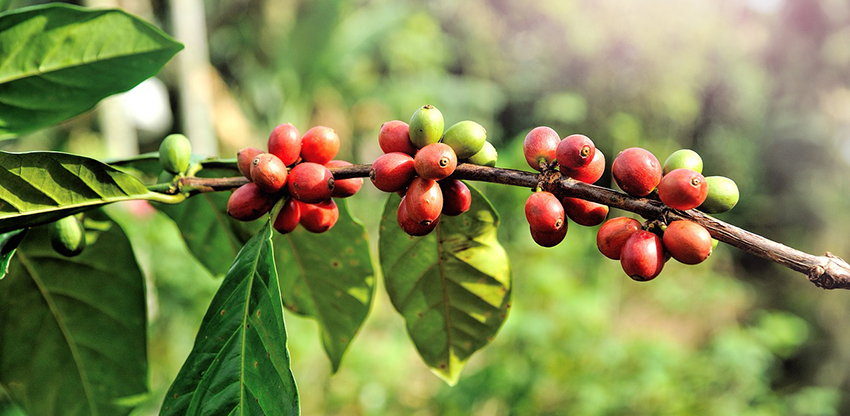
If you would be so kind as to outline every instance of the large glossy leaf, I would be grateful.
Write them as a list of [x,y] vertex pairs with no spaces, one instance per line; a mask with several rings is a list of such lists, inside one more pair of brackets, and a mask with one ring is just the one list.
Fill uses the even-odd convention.
[[0,151],[0,233],[53,221],[70,214],[87,210],[113,202],[135,199],[167,201],[168,197],[150,191],[134,177],[91,158],[59,152],[44,152],[12,153]]
[[31,415],[127,415],[132,408],[123,405],[147,390],[145,287],[143,278],[126,237],[117,225],[94,212],[86,220],[86,228],[102,230],[88,232],[89,245],[79,257],[67,258],[55,253],[50,246],[45,227],[32,228],[17,251],[7,277],[0,282],[0,383],[18,405]]
[[27,228],[11,231],[0,235],[0,279],[3,279],[8,272],[8,268],[12,258],[18,246],[23,239],[28,229]]
[[119,10],[92,10],[64,4],[52,4],[14,10],[0,15],[0,139],[11,137],[65,120],[91,108],[103,98],[116,93],[126,91],[153,75],[182,48],[181,44],[143,20]]
[[167,394],[161,411],[161,415],[225,415],[230,414],[299,415],[299,401],[294,379],[291,373],[286,333],[283,318],[283,311],[273,253],[271,227],[267,225],[257,235],[247,242],[237,256],[212,301],[203,320],[192,351]]
[[408,333],[426,364],[449,384],[455,384],[463,367],[470,356],[491,341],[505,320],[510,306],[511,274],[507,254],[495,238],[499,219],[495,210],[482,194],[470,186],[473,197],[471,209],[466,213],[456,217],[443,216],[434,231],[425,237],[411,237],[404,233],[397,224],[396,214],[401,197],[392,193],[388,199],[380,225],[379,255],[387,291],[393,305],[405,319]]

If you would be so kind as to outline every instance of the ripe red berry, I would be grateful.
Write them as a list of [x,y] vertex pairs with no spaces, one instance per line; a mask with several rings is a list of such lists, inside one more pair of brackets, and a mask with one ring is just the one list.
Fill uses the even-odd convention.
[[300,201],[310,203],[317,203],[325,200],[331,197],[335,184],[334,179],[329,169],[320,164],[308,162],[301,162],[291,169],[288,184],[288,189],[291,195]]
[[447,179],[439,182],[443,198],[443,203],[442,214],[452,216],[457,216],[469,210],[471,206],[471,193],[468,187],[461,181],[454,179]]
[[661,238],[649,231],[639,230],[633,234],[627,239],[622,248],[620,257],[621,265],[625,273],[635,280],[640,281],[648,281],[653,279],[659,275],[665,262],[665,256]]
[[301,142],[301,150],[300,155],[305,162],[313,162],[322,165],[333,159],[337,155],[340,145],[340,139],[336,132],[329,127],[321,126],[315,126],[304,133]]
[[662,167],[656,157],[650,152],[641,148],[628,148],[619,153],[612,165],[612,174],[617,184],[626,192],[631,195],[638,196],[646,196],[659,185],[662,175]]
[[399,152],[392,152],[378,157],[374,162],[370,171],[370,178],[376,188],[385,192],[395,192],[403,190],[407,187],[416,175],[414,159],[410,155]]
[[542,126],[532,129],[526,136],[523,143],[523,152],[526,160],[531,168],[541,171],[540,162],[549,163],[556,159],[556,150],[561,139],[557,133],[549,127]]
[[560,201],[550,192],[541,191],[532,193],[528,198],[525,205],[525,214],[530,227],[534,230],[547,233],[557,232],[566,226],[564,209]]
[[247,179],[252,180],[251,175],[251,168],[254,158],[264,152],[259,149],[251,147],[247,147],[240,150],[237,154],[237,165],[238,169],[242,175],[244,175]]
[[327,231],[335,225],[339,217],[338,207],[333,199],[327,199],[317,203],[299,203],[300,217],[300,224],[308,231],[314,233],[322,233]]
[[437,220],[441,213],[443,205],[443,196],[439,184],[435,181],[419,177],[416,177],[410,184],[405,197],[407,201],[406,204],[408,214],[411,219],[423,225],[428,225]]
[[[347,198],[357,193],[362,186],[363,180],[362,178],[350,178],[348,179],[335,180],[334,187],[332,194],[332,197],[339,198]],[[325,164],[325,167],[329,168],[351,166],[353,165],[349,162],[340,160],[332,160]]]
[[597,232],[596,240],[599,251],[608,258],[619,261],[622,248],[628,238],[633,234],[641,229],[641,223],[633,218],[623,217],[618,217],[607,221],[601,226]]
[[410,140],[409,131],[409,126],[406,122],[398,120],[392,120],[382,124],[378,135],[379,145],[384,153],[401,152],[413,156],[417,153],[417,149]]
[[602,151],[596,148],[592,161],[588,165],[574,170],[561,167],[559,169],[561,173],[578,181],[591,184],[596,182],[603,176],[605,169],[605,157]]
[[274,229],[282,234],[286,234],[294,231],[300,221],[301,216],[300,211],[300,205],[303,204],[293,198],[289,198],[284,204],[280,211],[277,215],[273,224]]
[[443,143],[433,143],[425,146],[418,151],[414,159],[416,173],[421,177],[426,179],[439,180],[447,177],[453,173],[457,165],[457,158],[453,149],[449,146]]
[[561,169],[575,170],[587,166],[592,161],[596,151],[595,146],[591,139],[583,135],[575,134],[567,137],[560,141],[556,150],[556,158]]
[[554,247],[564,240],[565,236],[567,233],[568,227],[566,223],[560,229],[552,232],[547,232],[535,229],[530,227],[530,232],[534,242],[543,247]]
[[605,205],[578,198],[566,197],[562,199],[562,204],[567,215],[571,219],[577,224],[585,226],[595,226],[604,222],[609,212],[609,207]]
[[302,141],[299,130],[290,123],[283,123],[274,128],[269,137],[267,145],[268,152],[278,157],[286,166],[290,166],[298,160],[302,149]]
[[275,200],[273,196],[266,193],[261,190],[252,182],[241,186],[232,193],[228,201],[227,208],[228,214],[235,219],[242,221],[250,221],[258,219],[270,211],[274,204]]
[[692,209],[697,207],[705,201],[708,193],[708,187],[706,179],[701,174],[691,170],[681,168],[673,170],[663,177],[658,187],[658,195],[663,203],[675,209],[686,210]]
[[252,181],[263,191],[269,193],[275,193],[282,189],[286,184],[288,174],[286,165],[276,156],[270,153],[263,153],[256,156],[252,162],[250,173]]
[[687,220],[678,220],[670,223],[664,232],[662,240],[665,248],[673,258],[682,263],[691,265],[700,263],[706,259],[712,252],[712,239],[709,232],[702,226],[694,222]]
[[397,213],[397,221],[402,230],[409,235],[414,236],[423,236],[429,234],[436,227],[439,222],[439,218],[427,225],[423,225],[413,220],[408,214],[406,203],[406,197],[403,197],[399,205]]

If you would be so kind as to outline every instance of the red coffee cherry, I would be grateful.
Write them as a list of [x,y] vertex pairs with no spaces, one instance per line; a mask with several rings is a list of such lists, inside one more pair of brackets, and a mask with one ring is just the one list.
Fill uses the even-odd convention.
[[399,205],[397,213],[397,221],[402,230],[409,235],[414,236],[423,236],[428,234],[433,231],[439,222],[439,218],[427,225],[423,225],[413,220],[408,214],[406,203],[406,197],[403,197]]
[[591,139],[583,135],[575,134],[567,137],[560,141],[556,150],[556,158],[561,169],[575,170],[587,166],[592,161],[596,151],[595,146]]
[[523,143],[523,152],[526,160],[531,168],[541,171],[540,162],[544,162],[548,164],[556,159],[556,150],[561,140],[558,134],[552,129],[548,127],[543,126],[532,129],[526,136]]
[[282,234],[287,234],[295,230],[300,221],[301,216],[300,211],[300,205],[303,204],[293,198],[289,198],[284,204],[281,210],[277,215],[273,224],[274,229]]
[[288,184],[288,188],[290,195],[302,202],[311,203],[317,203],[329,199],[335,186],[335,181],[329,169],[320,164],[308,162],[301,162],[291,169]]
[[609,212],[609,207],[605,205],[577,198],[566,197],[562,199],[562,204],[568,217],[576,223],[585,226],[595,226],[604,222]]
[[263,191],[269,193],[274,193],[279,191],[286,185],[287,177],[287,167],[278,157],[270,153],[262,153],[253,159],[250,172],[252,181]]
[[638,196],[647,196],[659,183],[662,176],[662,167],[656,157],[650,152],[641,148],[628,148],[619,153],[615,159],[612,166],[612,174],[616,182],[620,187],[624,191],[631,195]]
[[268,152],[278,157],[287,166],[294,164],[299,158],[302,148],[302,141],[299,130],[290,123],[285,123],[277,126],[272,130],[267,143]]
[[244,148],[237,152],[237,165],[239,172],[247,178],[247,179],[252,180],[251,175],[251,168],[254,158],[259,155],[265,153],[261,150],[256,148],[248,147]]
[[534,242],[543,247],[554,247],[564,240],[565,236],[567,233],[568,227],[566,223],[559,230],[551,232],[540,231],[530,227],[530,233]]
[[380,147],[384,153],[399,152],[414,156],[418,150],[410,140],[409,131],[409,126],[406,122],[398,120],[393,120],[383,123],[381,126],[378,137]]
[[633,234],[627,239],[622,248],[620,258],[621,264],[624,272],[636,281],[648,281],[653,279],[659,275],[665,262],[665,256],[661,238],[651,232],[640,230]]
[[404,190],[410,183],[416,175],[414,159],[410,155],[399,152],[392,152],[381,156],[376,159],[372,165],[370,172],[370,178],[375,187],[384,192],[395,192]]
[[340,145],[340,139],[336,132],[329,127],[321,126],[315,126],[304,133],[301,142],[301,150],[300,155],[304,161],[316,163],[322,165],[333,159],[337,155]]
[[674,170],[663,176],[658,187],[658,195],[663,203],[675,209],[686,210],[692,209],[697,207],[705,201],[708,193],[708,187],[706,179],[701,174],[689,169],[680,168]]
[[605,157],[602,151],[596,148],[592,161],[587,165],[574,170],[561,167],[559,169],[561,173],[578,181],[591,184],[596,182],[603,176],[605,169]]
[[443,198],[443,202],[442,215],[457,216],[469,210],[471,206],[471,193],[468,187],[461,181],[454,179],[446,179],[439,182]]
[[551,192],[539,191],[531,194],[528,198],[525,205],[525,214],[530,227],[535,230],[546,233],[551,233],[559,231],[566,227],[565,214],[564,209],[560,201]]
[[706,259],[712,252],[712,239],[709,232],[702,226],[694,222],[687,220],[678,220],[670,223],[664,232],[662,240],[665,248],[673,258],[682,263],[691,265],[700,263]]
[[423,225],[429,225],[438,219],[441,213],[443,206],[443,196],[439,184],[435,181],[419,177],[415,177],[410,184],[405,197],[408,216],[413,220]]
[[599,251],[608,258],[615,260],[619,260],[623,246],[630,236],[641,229],[641,223],[633,218],[623,217],[618,217],[607,221],[601,226],[597,232],[596,240]]
[[457,165],[457,158],[453,149],[449,146],[443,143],[433,143],[425,146],[418,151],[414,159],[416,173],[421,177],[426,179],[439,180],[447,177],[453,173]]
[[[363,180],[362,178],[348,178],[350,179],[335,180],[333,192],[331,196],[337,198],[347,198],[357,193],[362,186]],[[353,166],[350,162],[339,160],[332,160],[325,164],[325,167],[329,168],[338,167]]]
[[276,201],[273,196],[266,193],[259,189],[255,183],[248,183],[236,189],[231,195],[227,204],[227,213],[235,219],[242,221],[250,221],[258,219],[270,211]]
[[308,231],[314,233],[322,233],[327,231],[335,225],[339,217],[338,207],[333,199],[328,199],[314,204],[310,203],[299,203],[299,208],[301,216],[299,223]]

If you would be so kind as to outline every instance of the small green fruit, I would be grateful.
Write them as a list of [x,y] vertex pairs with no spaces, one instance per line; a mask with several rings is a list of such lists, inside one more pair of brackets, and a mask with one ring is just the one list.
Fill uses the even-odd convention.
[[409,132],[410,140],[417,148],[421,148],[429,144],[439,142],[443,134],[444,124],[444,120],[440,111],[435,107],[431,105],[424,105],[417,110],[411,118],[409,125]]
[[672,153],[665,161],[663,165],[663,176],[676,169],[689,169],[698,173],[702,173],[703,166],[703,162],[700,156],[695,151],[688,149],[681,149]]
[[476,122],[467,120],[455,124],[448,128],[443,135],[442,142],[450,146],[455,152],[458,158],[462,159],[470,157],[480,151],[486,142],[486,129]]
[[708,185],[708,193],[706,199],[698,208],[701,211],[712,214],[716,214],[726,212],[732,209],[737,203],[739,199],[739,191],[735,182],[727,177],[719,176],[710,176],[705,178]]
[[467,162],[477,165],[484,166],[489,166],[494,167],[496,164],[498,155],[496,150],[493,145],[489,142],[485,142],[481,150],[476,153],[468,158]]
[[81,222],[74,216],[67,216],[50,224],[48,230],[48,234],[51,245],[56,252],[67,257],[72,257],[80,254],[86,246],[85,231]]
[[160,162],[164,170],[173,174],[177,174],[185,172],[189,165],[191,154],[191,144],[186,136],[179,134],[171,134],[164,139],[159,147]]

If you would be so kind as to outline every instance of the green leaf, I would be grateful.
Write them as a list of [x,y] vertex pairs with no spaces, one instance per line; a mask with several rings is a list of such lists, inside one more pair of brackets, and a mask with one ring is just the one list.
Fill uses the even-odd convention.
[[128,90],[158,72],[183,46],[150,24],[121,10],[93,10],[65,4],[51,4],[14,10],[0,15],[0,118],[0,139],[8,138],[62,121],[87,111],[102,99],[110,95]]
[[374,270],[369,251],[368,237],[363,224],[352,216],[344,200],[337,200],[340,213],[338,221],[330,231],[320,234],[313,234],[300,227],[288,235],[277,234],[275,238],[278,248],[275,253],[281,280],[281,287],[286,307],[294,312],[314,318],[321,329],[323,345],[335,372],[339,368],[343,355],[368,315],[374,292]]
[[59,152],[44,152],[12,153],[0,151],[0,233],[54,221],[65,216],[115,202],[136,199],[171,201],[169,196],[151,192],[134,177],[91,158]]
[[144,280],[135,259],[128,240],[120,228],[98,212],[92,212],[86,220],[89,244],[81,255],[67,259],[54,252],[49,244],[46,227],[32,228],[18,249],[8,276],[0,282],[0,383],[18,405],[31,415],[127,415],[132,408],[117,404],[121,399],[147,393],[146,328],[146,309]]
[[399,195],[391,194],[386,204],[380,227],[379,255],[388,294],[393,305],[405,319],[408,333],[422,358],[433,371],[451,385],[456,383],[463,367],[470,356],[491,341],[505,320],[510,307],[511,273],[507,254],[497,240],[498,215],[487,199],[473,187],[469,186],[474,200],[469,211],[457,217],[443,216],[433,232],[423,237],[411,237],[404,233],[397,224],[396,214],[400,200]]
[[160,415],[212,415],[241,414],[296,415],[300,414],[298,394],[290,368],[290,360],[283,317],[283,309],[274,262],[271,228],[268,224],[242,248],[213,299],[200,327],[193,349],[168,392]]
[[8,232],[0,235],[0,280],[2,280],[8,272],[10,262],[18,246],[26,234],[27,228],[17,230]]

